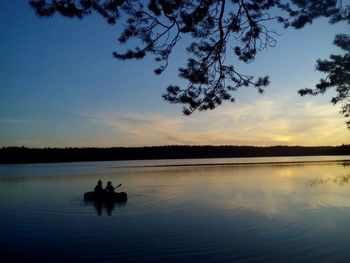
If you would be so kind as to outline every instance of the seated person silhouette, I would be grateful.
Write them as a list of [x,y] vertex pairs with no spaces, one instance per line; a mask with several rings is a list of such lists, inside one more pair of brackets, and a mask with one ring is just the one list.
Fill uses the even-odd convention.
[[114,187],[112,186],[111,181],[108,181],[107,184],[106,189],[105,187],[105,191],[109,194],[111,194],[115,193]]
[[104,191],[102,186],[102,182],[100,179],[94,189],[94,192],[97,194],[102,194]]

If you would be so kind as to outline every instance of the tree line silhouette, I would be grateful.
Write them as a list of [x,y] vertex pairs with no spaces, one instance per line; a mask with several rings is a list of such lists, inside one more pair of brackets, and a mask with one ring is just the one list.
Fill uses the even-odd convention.
[[164,159],[178,159],[201,158],[222,158],[245,157],[266,157],[289,156],[341,155],[350,155],[350,145],[343,145],[339,146],[315,146],[311,147],[299,146],[271,146],[267,147],[249,146],[193,146],[179,145],[139,147],[122,147],[100,148],[93,147],[77,148],[40,148],[14,147],[4,147],[0,149],[0,164],[19,163],[39,163],[62,162],[97,161],[124,160]]

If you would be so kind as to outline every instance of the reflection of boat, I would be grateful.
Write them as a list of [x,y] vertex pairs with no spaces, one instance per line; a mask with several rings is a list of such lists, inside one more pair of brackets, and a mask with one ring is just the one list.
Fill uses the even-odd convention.
[[109,194],[111,193],[99,193],[91,192],[87,192],[85,193],[84,194],[84,200],[87,201],[104,202],[108,203],[109,202],[126,202],[127,200],[127,194],[124,192]]

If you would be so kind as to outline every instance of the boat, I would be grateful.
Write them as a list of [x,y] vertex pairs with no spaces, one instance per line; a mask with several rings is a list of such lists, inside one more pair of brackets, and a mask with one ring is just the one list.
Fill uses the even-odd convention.
[[127,195],[125,192],[113,193],[105,193],[107,192],[100,193],[96,193],[92,191],[93,192],[88,192],[84,193],[84,199],[85,201],[104,202],[126,202],[127,200]]

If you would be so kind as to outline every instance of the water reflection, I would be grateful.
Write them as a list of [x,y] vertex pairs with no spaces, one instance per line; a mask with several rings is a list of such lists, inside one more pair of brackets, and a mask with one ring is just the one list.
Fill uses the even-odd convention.
[[311,180],[310,179],[309,185],[310,187],[314,187],[320,185],[325,185],[329,183],[334,183],[338,185],[342,186],[346,184],[349,184],[350,180],[350,173],[349,175],[345,175],[337,176],[334,178],[326,177],[328,178],[318,178]]
[[125,207],[127,205],[127,201],[121,202],[110,202],[92,201],[84,201],[86,205],[90,206],[94,206],[96,214],[99,216],[101,216],[104,214],[108,215],[106,216],[111,216],[113,211],[116,207],[121,208]]
[[343,161],[342,164],[345,168],[346,167],[350,166],[350,161]]
[[[110,164],[86,164],[87,169],[83,166],[68,164],[37,166],[17,166],[0,170],[0,258],[5,262],[181,262],[298,262],[322,262],[326,259],[331,262],[350,262],[350,230],[349,226],[350,218],[350,175],[348,162],[307,163],[293,164],[217,165],[113,168]],[[127,203],[107,203],[84,202],[83,195],[98,179],[123,183],[123,191],[133,195]]]

